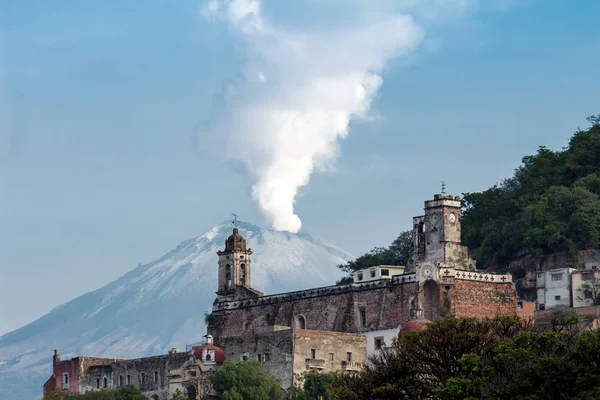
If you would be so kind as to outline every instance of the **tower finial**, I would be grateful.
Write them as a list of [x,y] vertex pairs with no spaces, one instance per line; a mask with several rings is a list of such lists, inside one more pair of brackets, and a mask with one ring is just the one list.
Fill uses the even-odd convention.
[[442,186],[441,193],[444,194],[446,193],[446,185],[445,181],[442,181]]
[[234,213],[231,214],[234,216],[234,227],[237,228],[237,220],[238,216]]

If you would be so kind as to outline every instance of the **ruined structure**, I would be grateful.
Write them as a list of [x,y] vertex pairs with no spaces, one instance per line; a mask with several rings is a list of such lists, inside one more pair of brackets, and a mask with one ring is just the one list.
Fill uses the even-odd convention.
[[221,343],[226,352],[226,357],[236,362],[248,359],[256,360],[262,363],[265,369],[270,373],[280,378],[282,388],[287,389],[294,383],[294,375],[309,370],[321,372],[327,372],[340,370],[349,371],[359,371],[366,361],[366,339],[364,335],[356,334],[296,329],[284,329],[256,335],[252,334],[226,337]]
[[[378,348],[387,336],[395,336],[400,327],[422,310],[425,319],[432,320],[448,315],[460,317],[492,317],[498,315],[516,315],[517,301],[511,275],[498,275],[477,271],[466,247],[461,245],[460,224],[460,198],[447,195],[435,195],[433,200],[425,201],[424,215],[413,218],[414,234],[414,257],[404,273],[384,279],[265,296],[251,288],[248,257],[251,253],[237,231],[227,240],[225,252],[219,252],[219,288],[208,323],[208,331],[222,345],[228,355],[244,350],[238,345],[230,351],[231,343],[244,343],[246,339],[233,339],[252,336],[255,343],[269,340],[276,331],[286,329],[296,332],[303,330],[365,334],[378,343],[368,348]],[[241,259],[246,261],[246,281],[241,281],[235,276],[241,276]],[[377,334],[384,331],[384,337]]]
[[193,346],[185,353],[173,348],[168,354],[164,355],[133,359],[120,359],[98,358],[79,356],[62,362],[56,349],[53,358],[53,373],[44,386],[44,397],[48,397],[57,392],[84,393],[89,391],[113,389],[128,385],[138,387],[145,396],[152,400],[166,400],[178,390],[188,399],[193,400],[200,399],[201,394],[207,390],[205,385],[206,379],[215,368],[223,362],[225,358],[223,350],[213,345],[211,336],[206,336],[206,342],[199,346]]

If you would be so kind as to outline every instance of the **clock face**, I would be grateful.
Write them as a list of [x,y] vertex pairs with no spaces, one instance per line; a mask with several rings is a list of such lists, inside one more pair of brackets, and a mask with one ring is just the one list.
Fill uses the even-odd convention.
[[436,213],[431,215],[431,221],[432,225],[436,226],[438,224],[439,218],[439,214]]
[[431,272],[432,272],[430,267],[428,266],[427,266],[423,268],[423,274],[425,277],[429,277],[431,276]]
[[454,223],[456,220],[456,215],[454,213],[450,213],[448,217],[448,219],[450,223]]

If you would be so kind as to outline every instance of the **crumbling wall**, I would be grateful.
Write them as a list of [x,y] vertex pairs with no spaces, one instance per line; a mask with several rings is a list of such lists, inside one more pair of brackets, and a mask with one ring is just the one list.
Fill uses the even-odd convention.
[[339,371],[359,371],[367,361],[367,341],[366,335],[335,332],[312,331],[294,330],[293,373],[298,374],[308,370],[314,370],[326,372]]
[[289,388],[293,382],[293,337],[291,328],[286,330],[254,335],[253,334],[233,337],[225,337],[222,339],[221,346],[225,352],[226,359],[230,359],[236,363],[245,359],[257,360],[260,353],[260,359],[266,371],[280,378],[281,382],[281,387],[285,389]]

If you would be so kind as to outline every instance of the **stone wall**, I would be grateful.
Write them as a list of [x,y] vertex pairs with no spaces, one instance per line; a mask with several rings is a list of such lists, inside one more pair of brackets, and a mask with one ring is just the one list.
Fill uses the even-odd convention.
[[286,390],[295,383],[295,375],[312,369],[320,371],[332,371],[343,370],[354,371],[360,369],[366,361],[366,339],[365,335],[321,331],[290,329],[280,330],[280,331],[223,338],[222,344],[226,357],[237,363],[246,359],[256,360],[262,363],[266,371],[278,377],[281,381],[281,387]]
[[258,360],[258,355],[261,354],[261,360],[266,371],[278,377],[281,381],[282,388],[287,389],[293,384],[293,337],[292,330],[288,329],[286,330],[256,335],[248,335],[233,337],[226,337],[222,339],[221,346],[225,352],[226,359],[230,359],[235,363],[247,359]]
[[[382,329],[396,327],[409,320],[410,303],[417,293],[416,274],[403,274],[389,279],[372,282],[339,286],[334,286],[249,299],[244,301],[215,303],[208,325],[208,333],[214,336],[217,345],[226,337],[268,332],[275,326],[297,327],[312,330],[343,332],[356,332],[367,329]],[[304,321],[305,326],[298,326],[300,318]]]
[[342,370],[347,371],[359,371],[367,361],[367,350],[366,335],[334,332],[294,330],[294,341],[293,368],[295,375],[311,369],[320,371],[329,372]]

